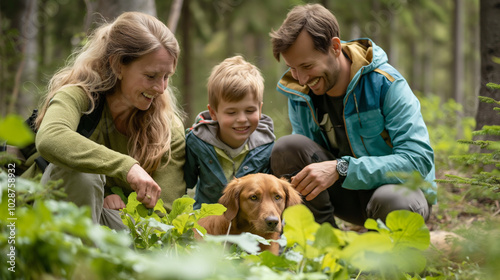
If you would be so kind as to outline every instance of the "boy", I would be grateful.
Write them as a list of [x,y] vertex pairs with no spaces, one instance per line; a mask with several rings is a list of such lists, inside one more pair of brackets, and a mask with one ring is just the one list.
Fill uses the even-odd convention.
[[213,68],[207,84],[208,92],[208,110],[199,114],[194,125],[186,137],[186,150],[185,177],[188,189],[196,186],[194,209],[199,209],[202,203],[217,203],[227,183],[233,179],[254,173],[270,173],[269,159],[275,138],[273,131],[273,123],[271,118],[261,113],[263,101],[264,80],[258,68],[246,61],[240,56],[235,56],[224,60]]

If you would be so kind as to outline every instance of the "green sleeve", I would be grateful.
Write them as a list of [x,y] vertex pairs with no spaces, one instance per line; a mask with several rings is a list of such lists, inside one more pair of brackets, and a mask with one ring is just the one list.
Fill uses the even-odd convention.
[[162,190],[161,197],[164,203],[164,207],[169,211],[171,211],[173,201],[186,193],[186,184],[184,178],[184,173],[183,169],[185,161],[185,141],[184,130],[179,119],[178,121],[179,125],[172,130],[171,151],[171,158],[167,165],[168,155],[165,155],[162,161],[162,166],[157,169],[153,174],[153,179],[158,183]]
[[68,167],[81,172],[99,174],[117,178],[126,182],[126,177],[129,170],[137,161],[130,156],[114,151],[83,136],[76,132],[81,117],[87,109],[89,101],[82,89],[75,87],[68,87],[56,93],[52,99],[42,122],[36,136],[36,145],[37,149],[44,158],[50,162],[60,166]]

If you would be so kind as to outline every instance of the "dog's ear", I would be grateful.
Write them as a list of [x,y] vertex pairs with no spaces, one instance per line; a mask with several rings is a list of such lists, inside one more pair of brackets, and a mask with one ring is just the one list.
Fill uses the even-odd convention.
[[226,212],[224,214],[225,218],[229,220],[229,221],[233,220],[236,216],[239,210],[239,200],[240,192],[241,188],[239,184],[239,179],[235,178],[225,188],[223,196],[219,199],[219,203],[223,205],[227,208]]
[[280,181],[286,194],[286,201],[285,208],[291,206],[302,203],[302,198],[298,191],[295,190],[292,186],[285,178],[281,178]]

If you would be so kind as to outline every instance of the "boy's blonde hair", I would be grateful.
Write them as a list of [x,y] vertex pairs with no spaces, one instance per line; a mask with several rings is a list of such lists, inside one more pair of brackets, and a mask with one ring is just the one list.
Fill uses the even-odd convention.
[[263,102],[264,80],[259,69],[252,64],[246,61],[243,57],[238,55],[224,60],[213,68],[207,84],[209,105],[215,110],[217,110],[220,99],[229,102],[236,102],[241,100],[248,94],[252,94],[257,101]]

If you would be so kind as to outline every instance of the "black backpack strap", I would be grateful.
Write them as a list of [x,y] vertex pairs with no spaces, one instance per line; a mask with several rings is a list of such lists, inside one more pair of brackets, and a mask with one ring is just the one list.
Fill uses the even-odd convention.
[[100,98],[100,99],[96,101],[95,107],[93,111],[89,114],[85,114],[81,117],[77,130],[78,133],[87,138],[91,136],[98,124],[102,115],[105,103],[105,98]]

